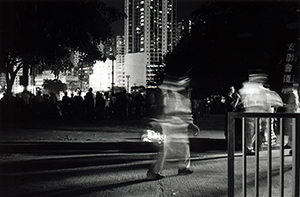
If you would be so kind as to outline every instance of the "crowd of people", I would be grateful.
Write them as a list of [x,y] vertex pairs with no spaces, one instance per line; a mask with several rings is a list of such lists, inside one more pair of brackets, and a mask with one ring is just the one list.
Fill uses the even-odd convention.
[[150,98],[159,95],[156,93],[152,93],[145,94],[142,92],[127,93],[126,91],[116,93],[112,96],[107,92],[103,93],[99,92],[94,93],[92,88],[90,88],[87,93],[83,95],[81,91],[77,91],[69,95],[66,91],[60,101],[57,95],[52,92],[49,94],[43,94],[39,90],[35,95],[28,91],[17,94],[9,98],[4,94],[0,101],[1,118],[2,122],[11,122],[15,123],[32,121],[49,120],[76,121],[90,121],[108,119],[128,120],[133,119],[141,119],[147,116],[147,113],[154,113],[153,106]]
[[[160,89],[148,89],[145,91],[134,91],[130,93],[124,90],[114,93],[112,97],[110,92],[104,92],[94,91],[91,87],[87,93],[83,93],[79,90],[72,92],[65,92],[61,99],[57,95],[52,92],[48,93],[42,93],[41,89],[34,94],[28,91],[24,91],[14,95],[9,98],[4,93],[2,98],[0,100],[0,119],[7,124],[13,124],[15,125],[21,122],[33,122],[43,120],[81,121],[92,120],[90,121],[108,119],[121,120],[125,120],[142,119],[146,117],[157,116],[155,115],[161,113],[161,108],[163,96]],[[225,103],[221,101],[221,95],[215,96],[206,96],[201,99],[192,99],[192,111],[194,116],[202,116],[209,117],[211,113],[218,114],[225,114]]]

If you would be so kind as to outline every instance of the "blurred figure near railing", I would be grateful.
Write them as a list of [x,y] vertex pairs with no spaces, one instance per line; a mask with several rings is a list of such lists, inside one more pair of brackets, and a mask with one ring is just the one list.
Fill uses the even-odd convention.
[[[241,97],[237,91],[235,90],[234,86],[230,86],[228,90],[224,96],[225,100],[225,123],[226,121],[225,128],[225,137],[227,140],[227,134],[228,136],[227,129],[228,131],[227,126],[228,113],[231,112],[237,112],[242,110],[242,106]],[[241,144],[241,132],[236,132],[236,134],[235,138],[237,139],[236,142],[237,144],[235,145],[240,146]],[[236,128],[240,128],[241,126],[240,122],[238,121],[236,121]]]
[[241,104],[241,100],[240,96],[235,90],[234,86],[230,86],[228,92],[225,96],[225,107],[226,113],[229,112],[234,112],[238,111],[239,105]]
[[[299,111],[299,103],[298,88],[298,84],[290,84],[290,85],[283,87],[282,94],[283,99],[285,104],[285,112],[288,113],[298,113]],[[292,146],[292,128],[295,123],[292,122],[295,121],[291,118],[285,118],[284,121],[284,130],[287,135],[288,133],[288,141],[286,145],[285,144],[285,148],[291,148]]]
[[[267,87],[267,99],[269,104],[270,104],[268,113],[276,113],[278,108],[283,106],[283,102],[282,99],[277,92],[270,90]],[[275,131],[277,127],[277,118],[270,118],[270,123],[271,139],[268,139],[268,137],[267,132],[264,133],[264,137],[265,141],[264,144],[266,145],[270,142],[272,146],[276,145],[277,140],[277,136]]]
[[[277,107],[283,105],[282,101],[279,95],[275,92],[268,89],[264,85],[267,81],[267,74],[261,73],[255,73],[249,75],[249,81],[243,83],[243,87],[239,90],[244,108],[245,112],[260,113],[266,113],[270,112],[272,107]],[[246,145],[247,151],[245,152],[249,155],[255,155],[254,146],[256,133],[255,132],[256,122],[256,118],[246,118]],[[269,127],[268,118],[259,118],[259,130],[258,134],[262,137],[259,138],[258,147],[261,147],[263,141],[269,139],[265,139],[265,134]]]

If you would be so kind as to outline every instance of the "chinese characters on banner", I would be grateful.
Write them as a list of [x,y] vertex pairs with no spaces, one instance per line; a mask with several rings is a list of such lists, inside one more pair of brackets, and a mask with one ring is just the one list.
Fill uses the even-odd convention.
[[296,44],[294,43],[289,43],[287,46],[287,53],[286,55],[284,68],[283,85],[285,85],[295,83],[295,66],[297,61],[296,50],[295,51]]

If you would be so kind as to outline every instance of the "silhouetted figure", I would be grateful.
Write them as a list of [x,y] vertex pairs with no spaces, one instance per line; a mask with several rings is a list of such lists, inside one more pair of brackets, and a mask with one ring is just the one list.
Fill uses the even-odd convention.
[[204,98],[205,108],[205,115],[203,116],[209,117],[210,116],[211,108],[211,103],[212,105],[211,100],[208,96],[205,100]]
[[34,101],[33,107],[34,105],[34,111],[35,117],[40,118],[38,119],[44,118],[45,114],[46,116],[47,107],[46,109],[47,102],[47,98],[44,97],[47,95],[42,95],[42,92],[41,91],[37,91],[37,93],[35,97],[34,96],[34,100],[33,103]]
[[7,97],[6,93],[3,93],[3,97],[0,100],[0,120],[1,122],[0,127],[6,127],[8,122],[7,123],[7,119],[8,117],[6,115],[7,108],[8,108],[7,104],[8,100],[7,102]]
[[21,99],[19,98],[17,98],[12,95],[11,96],[7,96],[5,93],[4,95],[0,102],[1,124],[1,127],[14,126],[15,126],[18,120],[19,120],[20,112],[18,101]]
[[138,94],[134,96],[134,100],[135,112],[136,119],[142,119],[143,115],[143,106],[144,108],[143,104],[144,100],[143,95],[139,92]]
[[70,99],[70,114],[69,115],[72,120],[74,117],[74,107],[75,103],[74,105],[75,101],[74,93],[72,91]]
[[232,85],[229,89],[228,93],[225,96],[225,101],[226,113],[229,112],[239,111],[238,110],[238,106],[241,102],[241,100],[240,95],[236,92],[234,87]]
[[116,116],[121,120],[128,120],[128,118],[126,114],[126,111],[128,107],[128,102],[126,96],[126,90],[124,90],[121,92],[116,94]]
[[116,99],[116,94],[112,94],[114,95],[111,95],[110,100],[109,107],[110,105],[109,109],[110,107],[110,117],[111,119],[115,119],[117,118],[116,111],[117,111],[116,107],[117,97]]
[[61,108],[62,115],[64,118],[68,118],[70,117],[70,113],[71,101],[70,97],[69,97],[67,92],[65,92],[63,97],[62,98],[62,110]]
[[102,120],[104,118],[104,114],[105,100],[103,96],[100,92],[97,92],[96,95],[96,104],[95,108],[96,114],[95,112],[96,116],[97,121],[98,120]]
[[25,90],[24,90],[21,95],[23,102],[23,107],[22,111],[23,121],[25,122],[29,122],[32,118],[32,95],[29,91]]
[[48,104],[49,112],[49,117],[52,118],[56,119],[61,116],[59,107],[58,106],[57,100],[58,102],[58,100],[55,94],[56,93],[51,92],[50,94],[49,101],[49,106]]
[[133,104],[132,100],[133,102],[132,95],[130,93],[126,93],[125,97],[126,101],[125,112],[125,120],[129,120],[131,118],[132,112],[132,102]]
[[111,107],[111,103],[110,98],[108,92],[105,92],[104,95],[105,104],[104,109],[104,117],[105,119],[109,119],[111,116],[111,110],[112,112]]
[[[228,91],[226,95],[224,96],[225,98],[225,136],[227,140],[227,136],[228,130],[227,125],[228,113],[230,112],[234,112],[238,111],[238,107],[241,103],[241,99],[240,95],[236,92],[234,87],[232,86],[230,86]],[[239,119],[238,118],[235,122],[235,126],[236,130],[235,135],[236,141],[236,146],[240,148],[241,146],[242,141],[241,140],[242,135],[241,132],[242,131],[241,124],[241,120]]]
[[23,122],[23,112],[24,104],[23,99],[22,99],[20,94],[16,94],[15,97],[11,97],[13,98],[13,105],[11,109],[12,110],[14,114],[15,124],[19,124]]
[[74,118],[77,120],[81,120],[81,119],[84,115],[84,101],[81,95],[81,91],[78,91],[76,96],[74,98]]
[[85,101],[86,113],[88,120],[94,120],[94,109],[95,105],[94,98],[93,89],[91,88],[90,87],[87,93],[86,93],[84,101]]

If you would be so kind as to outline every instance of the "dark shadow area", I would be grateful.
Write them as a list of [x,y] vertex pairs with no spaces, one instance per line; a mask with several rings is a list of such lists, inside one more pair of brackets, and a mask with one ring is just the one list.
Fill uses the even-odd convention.
[[200,138],[191,138],[190,141],[190,146],[191,152],[202,152],[214,150],[226,150],[227,148],[227,143],[225,139],[218,139]]
[[24,143],[25,142],[6,143],[4,142],[0,144],[0,152],[3,153],[55,153],[64,154],[95,153],[104,153],[108,151],[113,152],[126,152],[130,153],[131,152],[135,153],[140,152],[153,152],[153,147],[151,144],[142,142],[88,142],[84,143],[70,142],[36,142]]
[[[74,168],[70,166],[70,169],[50,171],[41,171],[33,173],[12,173],[11,175],[1,176],[0,179],[0,196],[11,196],[13,192],[15,195],[14,196],[75,196],[88,195],[93,193],[98,192],[120,188],[137,184],[145,183],[153,181],[153,180],[146,179],[146,175],[145,173],[145,178],[139,177],[138,178],[130,177],[126,178],[127,180],[120,181],[115,177],[109,182],[101,181],[101,176],[109,176],[109,174],[116,174],[125,171],[144,169],[146,173],[147,168],[151,161],[143,161],[139,163],[132,162],[132,164],[114,166],[112,165],[104,167],[86,168],[85,167],[79,168]],[[26,184],[33,185],[38,182],[39,184],[44,182],[48,184],[52,182],[58,183],[66,181],[67,180],[74,179],[73,185],[68,185],[64,188],[59,184],[57,187],[55,183],[52,187],[38,188],[32,188],[27,191],[22,190],[18,191],[19,186]],[[79,185],[80,181],[77,184],[76,180],[85,177],[90,176],[94,176],[99,174],[99,181],[94,180],[92,185],[86,188]],[[211,196],[225,196],[227,191],[225,190],[216,190],[210,192]],[[166,180],[170,178],[175,178],[179,175],[170,175],[165,177],[162,181]]]
[[[64,182],[65,178],[72,179],[76,179],[81,177],[92,176],[99,174],[99,176],[107,176],[107,174],[114,174],[131,170],[145,169],[145,174],[148,166],[152,164],[158,147],[150,143],[141,142],[107,143],[45,143],[37,142],[35,143],[2,143],[0,150],[3,155],[18,154],[25,156],[28,154],[32,156],[37,156],[32,159],[26,160],[9,161],[0,163],[0,196],[7,196],[11,195],[11,191],[15,191],[18,196],[74,196],[90,194],[94,192],[133,185],[145,182],[150,180],[144,179],[132,180],[123,182],[111,183],[101,183],[97,186],[86,188],[76,188],[72,187],[64,189],[57,187],[49,190],[43,189],[30,190],[36,192],[16,191],[19,186],[30,184],[30,185],[39,184],[46,182]],[[226,150],[226,141],[223,139],[211,139],[191,138],[190,141],[191,152],[197,153],[214,150]],[[52,158],[43,157],[41,156],[52,156]],[[84,156],[75,154],[85,154]],[[101,154],[96,156],[92,154]],[[138,153],[146,153],[144,154],[136,154]],[[223,191],[215,191],[219,193]],[[201,161],[201,158],[196,160]],[[60,157],[55,158],[56,155]]]
[[[66,178],[71,179],[76,179],[80,177],[99,175],[99,181],[101,176],[106,176],[109,174],[119,173],[123,171],[128,171],[134,169],[145,169],[145,174],[147,168],[153,161],[143,161],[137,162],[133,160],[125,162],[126,163],[120,161],[117,165],[109,164],[111,165],[100,165],[91,167],[88,163],[88,159],[86,165],[81,165],[81,167],[76,167],[70,162],[64,165],[64,169],[52,170],[53,166],[63,163],[65,161],[57,159],[51,163],[38,164],[41,165],[46,165],[46,167],[42,167],[38,170],[37,164],[33,161],[27,163],[27,165],[23,167],[24,172],[17,172],[17,169],[14,172],[15,166],[11,164],[10,167],[11,172],[5,171],[1,168],[0,185],[0,196],[10,196],[12,192],[16,190],[20,186],[30,184],[40,183],[45,182],[64,182]],[[35,193],[27,193],[13,196],[58,196],[74,196],[79,195],[81,191],[77,189],[72,188],[70,192],[68,189],[59,189],[51,191],[43,191]],[[120,183],[110,185],[103,185],[95,187],[96,191],[117,187],[119,187],[141,182],[150,181],[146,179],[136,180]],[[26,167],[33,168],[37,167],[33,172],[27,171]],[[83,189],[82,194],[87,193],[87,189]],[[41,169],[43,168],[50,168],[47,170]],[[73,163],[77,163],[79,161],[73,161]],[[8,173],[3,176],[3,172]],[[102,182],[100,180],[99,184]]]
[[[140,179],[138,180],[133,180],[125,182],[116,183],[107,185],[91,187],[87,188],[72,188],[58,189],[50,191],[45,191],[33,193],[26,194],[26,195],[31,196],[64,196],[62,197],[69,196],[75,196],[86,195],[91,193],[96,192],[107,190],[117,188],[128,186],[145,182],[156,181],[154,180],[144,179]],[[15,195],[18,196],[25,196],[23,195]]]
[[153,159],[149,156],[132,157],[128,156],[117,156],[113,157],[113,156],[108,157],[96,156],[85,156],[87,157],[73,158],[68,158],[46,159],[31,160],[12,162],[0,163],[0,168],[2,173],[23,173],[23,172],[27,173],[52,170],[67,169],[86,167],[100,166],[109,165],[116,165],[120,164],[125,165],[129,163],[135,162],[139,161]]
[[[145,142],[140,142],[87,142],[83,143],[71,142],[32,142],[28,143],[20,142],[21,143],[15,142],[16,143],[2,142],[0,145],[0,152],[3,153],[50,153],[69,154],[67,155],[74,154],[85,153],[89,154],[94,153],[119,152],[130,153],[139,153],[156,152],[157,148],[153,144]],[[196,138],[190,138],[190,145],[191,151],[196,152],[202,152],[210,150],[226,150],[227,142],[223,139]]]
[[[61,169],[72,167],[95,166],[100,165],[117,164],[147,159],[151,159],[151,156],[134,156],[135,153],[157,153],[157,147],[150,143],[127,142],[117,143],[45,143],[37,142],[35,143],[16,143],[12,144],[8,143],[1,143],[0,148],[2,154],[37,154],[37,159],[32,161],[30,160],[0,163],[0,168],[2,172],[19,172]],[[192,152],[202,152],[214,150],[226,150],[226,141],[222,139],[206,139],[194,138],[190,140],[190,147]],[[66,155],[66,158],[50,159],[38,159],[38,156],[49,155]],[[131,156],[127,155],[119,155],[115,156],[106,153],[133,153]],[[77,154],[87,154],[86,156],[80,157],[71,157]],[[91,154],[104,154],[101,156],[94,156]]]

